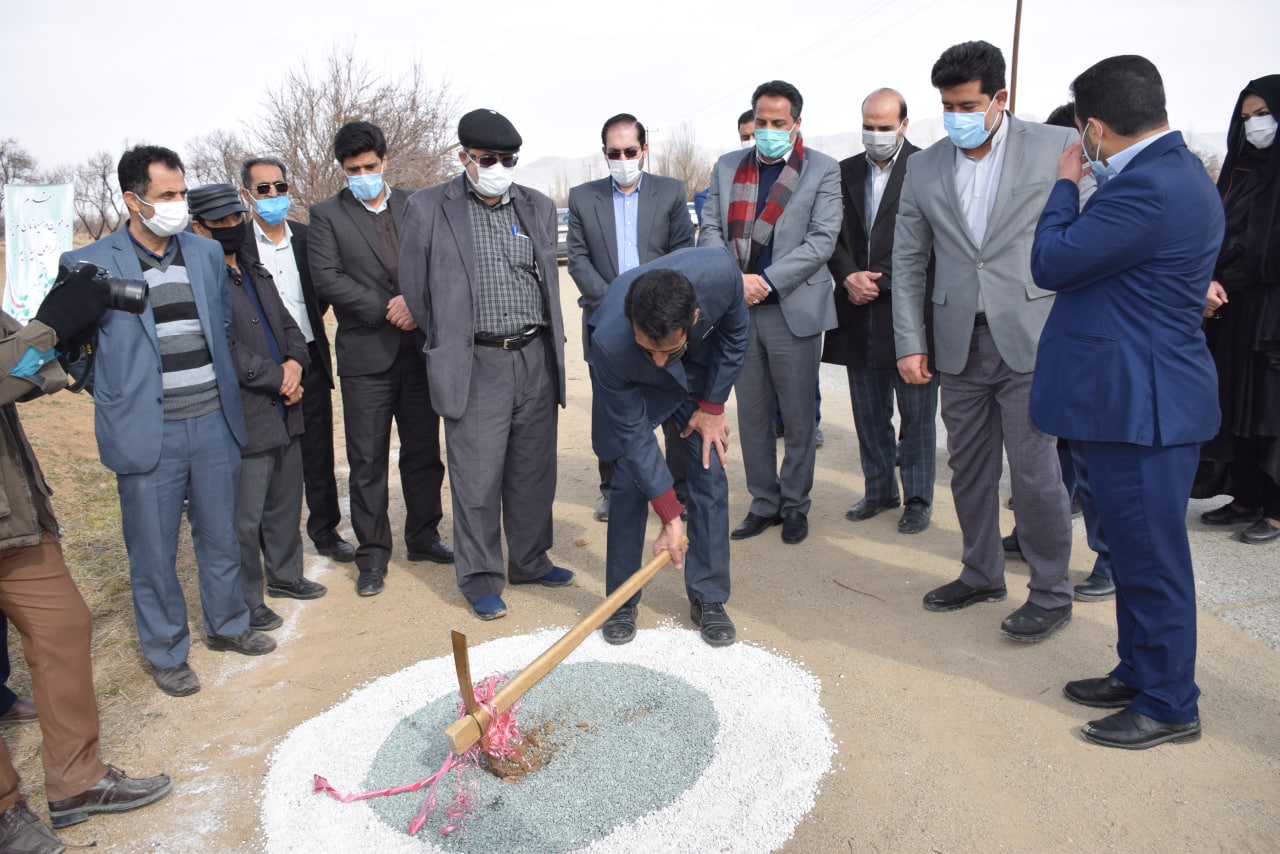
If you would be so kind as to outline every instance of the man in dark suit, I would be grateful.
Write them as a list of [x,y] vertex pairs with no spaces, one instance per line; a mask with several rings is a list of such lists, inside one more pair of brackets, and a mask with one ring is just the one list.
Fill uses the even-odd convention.
[[264,632],[280,627],[284,620],[264,603],[264,579],[268,593],[299,599],[314,599],[324,595],[327,588],[304,577],[300,529],[303,469],[300,439],[304,427],[300,402],[303,393],[302,378],[309,361],[305,339],[283,303],[269,272],[245,252],[246,212],[235,186],[220,182],[192,189],[188,195],[194,232],[219,242],[226,258],[233,323],[234,357],[239,374],[247,440],[241,451],[241,474],[234,515],[240,550],[240,576],[252,628]]
[[[610,594],[640,568],[649,505],[657,512],[663,526],[653,551],[670,550],[676,568],[683,567],[693,623],[712,647],[733,644],[737,633],[724,608],[730,592],[727,480],[724,467],[728,436],[723,407],[741,367],[747,346],[749,321],[738,265],[723,248],[687,249],[624,273],[613,285],[591,322],[591,356],[593,371],[592,443],[599,457],[616,460],[618,476],[612,481],[605,588]],[[652,432],[654,424],[673,421],[680,439],[687,478],[690,541],[686,550],[680,503]],[[606,642],[620,645],[634,639],[639,593],[612,615],[601,630]]]
[[[462,173],[451,181],[418,191],[407,203],[399,265],[406,305],[425,334],[425,346],[418,358],[425,361],[433,409],[444,419],[453,505],[458,586],[480,620],[502,617],[508,609],[501,595],[507,583],[560,587],[573,583],[574,572],[553,565],[547,553],[553,543],[552,509],[556,486],[558,406],[565,402],[564,331],[559,301],[555,205],[543,194],[512,182],[522,140],[509,119],[492,110],[476,109],[461,117],[458,127]],[[504,573],[500,533],[506,531],[508,568]]]
[[[1080,138],[1059,160],[1058,179],[1038,223],[1031,256],[1036,282],[1059,293],[1039,344],[1039,364],[1031,393],[1032,416],[1043,431],[1069,439],[1098,511],[1112,555],[1120,662],[1107,676],[1066,683],[1064,695],[1080,704],[1122,710],[1084,725],[1082,732],[1087,741],[1131,750],[1198,739],[1201,733],[1194,676],[1196,641],[1195,585],[1186,528],[1186,507],[1198,462],[1199,445],[1215,436],[1219,423],[1216,371],[1201,330],[1201,314],[1224,231],[1223,211],[1215,186],[1180,134],[1168,128],[1162,79],[1154,65],[1141,56],[1117,56],[1096,63],[1072,83]],[[1083,210],[1079,209],[1082,151],[1100,185]]]
[[329,307],[316,294],[308,261],[308,226],[285,218],[291,206],[286,165],[278,158],[268,156],[246,159],[240,170],[243,197],[252,215],[252,224],[246,235],[245,254],[251,261],[260,261],[270,271],[282,301],[305,338],[310,362],[302,378],[302,414],[304,429],[301,439],[304,491],[308,510],[307,531],[318,553],[341,562],[353,562],[357,551],[337,533],[341,513],[334,470],[333,417],[331,391],[334,387],[330,347],[324,319]]
[[[722,155],[713,170],[700,245],[729,248],[743,272],[744,297],[752,316],[750,342],[735,391],[746,481],[753,500],[748,514],[731,534],[734,539],[752,538],[773,525],[782,524],[782,542],[796,545],[806,538],[816,455],[816,393],[823,332],[836,326],[831,277],[827,267],[841,223],[839,167],[833,158],[805,147],[800,131],[803,99],[794,85],[776,80],[759,85],[753,94],[755,150]],[[774,413],[776,400],[786,427],[783,459],[779,471]]]
[[[633,115],[622,113],[607,119],[602,130],[602,147],[611,176],[574,187],[569,192],[568,271],[582,294],[584,358],[590,361],[588,327],[592,314],[603,300],[611,282],[622,273],[694,243],[694,229],[687,212],[686,188],[681,180],[642,172],[648,150],[645,128]],[[594,517],[599,521],[608,521],[613,460],[599,459],[601,502]],[[666,424],[667,458],[680,494],[683,488],[682,457],[678,435]]]
[[[919,386],[906,383],[897,370],[891,294],[893,235],[901,188],[911,155],[920,150],[904,138],[908,122],[905,100],[893,89],[878,89],[862,103],[863,153],[840,162],[845,217],[829,267],[836,282],[836,311],[839,327],[826,333],[823,362],[846,365],[864,482],[864,497],[846,512],[846,518],[859,522],[906,503],[897,530],[910,535],[925,530],[930,523],[936,464],[937,378]],[[901,420],[901,498],[895,473],[899,442],[892,420],[895,395]]]
[[[1001,634],[1012,640],[1038,643],[1071,621],[1072,594],[1067,572],[1071,543],[1070,511],[1053,439],[1032,424],[1028,404],[1038,338],[1054,295],[1033,283],[1028,262],[1036,219],[1049,192],[1058,158],[1076,136],[1067,129],[1023,122],[1006,112],[1005,61],[996,46],[977,40],[946,49],[931,69],[931,81],[940,93],[948,137],[913,155],[902,188],[894,235],[892,300],[899,371],[908,383],[923,385],[931,381],[930,354],[937,363],[942,417],[946,425],[955,507],[964,542],[960,577],[924,595],[923,606],[930,611],[949,611],[1007,598],[998,511],[998,493],[1005,452],[1008,458],[1023,553],[1030,567],[1029,599],[1001,622]],[[933,323],[925,332],[926,305],[932,306]],[[927,277],[931,262],[935,264],[932,291]]]
[[309,263],[318,296],[333,306],[338,322],[336,348],[343,401],[349,471],[350,514],[357,541],[357,594],[368,597],[382,592],[393,541],[387,512],[390,430],[394,419],[400,442],[399,467],[406,514],[404,535],[409,561],[453,562],[453,552],[438,536],[442,512],[440,494],[444,473],[439,444],[439,418],[432,406],[428,379],[420,359],[423,338],[402,297],[399,281],[400,231],[408,196],[384,182],[388,148],[381,129],[367,121],[344,124],[334,138],[334,155],[347,176],[349,186],[311,208]]

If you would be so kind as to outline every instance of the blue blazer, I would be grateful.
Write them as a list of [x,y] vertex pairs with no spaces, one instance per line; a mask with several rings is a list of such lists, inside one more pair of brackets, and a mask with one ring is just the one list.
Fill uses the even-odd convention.
[[[160,459],[164,418],[161,361],[153,311],[150,302],[141,315],[109,309],[99,325],[94,373],[95,430],[101,462],[118,475],[151,471]],[[239,386],[231,348],[232,322],[225,259],[217,242],[186,232],[177,235],[199,314],[202,330],[212,356],[224,417],[235,440],[243,447],[246,437]],[[142,270],[126,224],[99,241],[61,256],[62,265],[85,259],[107,269],[112,276],[141,280]]]
[[1104,182],[1078,214],[1078,187],[1069,180],[1057,180],[1037,226],[1032,252],[1032,274],[1038,286],[1058,292],[1040,340],[1031,398],[1031,418],[1046,433],[1075,440],[1163,446],[1204,442],[1217,434],[1219,419],[1216,372],[1201,329],[1203,306],[1224,231],[1223,209],[1218,194],[1201,161],[1188,150],[1180,133],[1170,132],[1140,151],[1119,174]]
[[[654,435],[654,429],[688,400],[725,404],[743,363],[749,333],[749,316],[743,294],[741,272],[727,249],[721,248],[686,248],[630,270],[615,280],[589,322],[591,364],[593,371],[592,443],[596,455],[603,460],[631,459],[642,492],[650,501],[673,487],[672,478]],[[683,358],[668,369],[659,369],[637,344],[632,326],[624,312],[624,300],[635,278],[653,269],[672,269],[685,275],[694,286],[699,313]]]

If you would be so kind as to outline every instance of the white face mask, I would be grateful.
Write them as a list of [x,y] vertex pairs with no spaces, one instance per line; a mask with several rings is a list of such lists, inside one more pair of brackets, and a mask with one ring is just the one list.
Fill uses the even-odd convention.
[[1277,119],[1271,115],[1253,116],[1244,122],[1246,140],[1256,148],[1261,149],[1269,148],[1274,142],[1277,134]]
[[153,216],[148,218],[140,213],[142,221],[146,227],[159,237],[170,237],[183,231],[189,223],[190,215],[188,203],[185,199],[171,202],[151,203],[138,196],[139,200],[144,206],[150,206],[154,208]]
[[755,142],[753,137],[740,141],[740,148],[744,150],[751,149],[755,148]]
[[[898,130],[883,132],[862,130],[862,142],[869,158],[874,161],[881,162],[889,160],[896,154],[901,145],[898,135]],[[900,124],[898,129],[902,129]]]
[[496,162],[492,167],[482,167],[476,164],[477,178],[472,181],[472,185],[479,196],[486,198],[497,198],[504,195],[513,181],[515,169],[505,167]]
[[643,165],[644,154],[631,160],[623,159],[607,161],[609,172],[614,182],[620,187],[629,187],[633,185],[639,180]]

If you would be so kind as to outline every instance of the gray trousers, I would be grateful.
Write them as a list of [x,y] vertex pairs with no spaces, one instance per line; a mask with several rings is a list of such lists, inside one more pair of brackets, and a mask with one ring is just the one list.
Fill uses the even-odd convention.
[[1002,450],[1008,455],[1019,543],[1030,569],[1029,602],[1049,609],[1071,603],[1072,595],[1067,573],[1071,546],[1070,504],[1061,477],[1055,438],[1040,431],[1030,420],[1029,401],[1033,374],[1013,372],[1000,357],[986,325],[974,329],[966,366],[960,374],[940,373],[940,410],[947,430],[954,503],[963,538],[963,569],[959,579],[972,587],[983,589],[1004,586],[1004,560],[999,523],[999,482],[1003,467]]
[[303,468],[300,438],[294,437],[287,445],[243,456],[235,516],[235,524],[240,550],[240,580],[246,603],[250,609],[264,603],[264,569],[266,583],[288,585],[302,578],[303,556],[300,522],[303,493]]
[[518,351],[475,345],[466,410],[459,419],[444,419],[453,514],[455,562],[458,586],[469,602],[502,592],[506,584],[499,530],[505,531],[508,558],[506,564],[511,576],[524,581],[544,576],[554,568],[546,553],[553,543],[552,512],[557,476],[557,392],[544,334]]
[[[813,416],[823,335],[796,337],[787,326],[779,305],[752,307],[749,338],[743,366],[735,384],[739,431],[747,486],[752,498],[750,513],[768,517],[793,511],[808,514],[816,459],[815,420]],[[775,395],[786,427],[783,460],[779,471],[774,420]]]

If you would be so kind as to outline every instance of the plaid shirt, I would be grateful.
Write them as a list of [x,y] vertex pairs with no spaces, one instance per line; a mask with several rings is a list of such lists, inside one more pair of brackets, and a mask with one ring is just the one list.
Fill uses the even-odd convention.
[[509,196],[491,208],[472,192],[467,192],[469,213],[474,239],[476,286],[474,305],[474,334],[488,336],[508,336],[516,334],[531,326],[548,326],[548,318],[539,287],[532,240],[521,226]]

